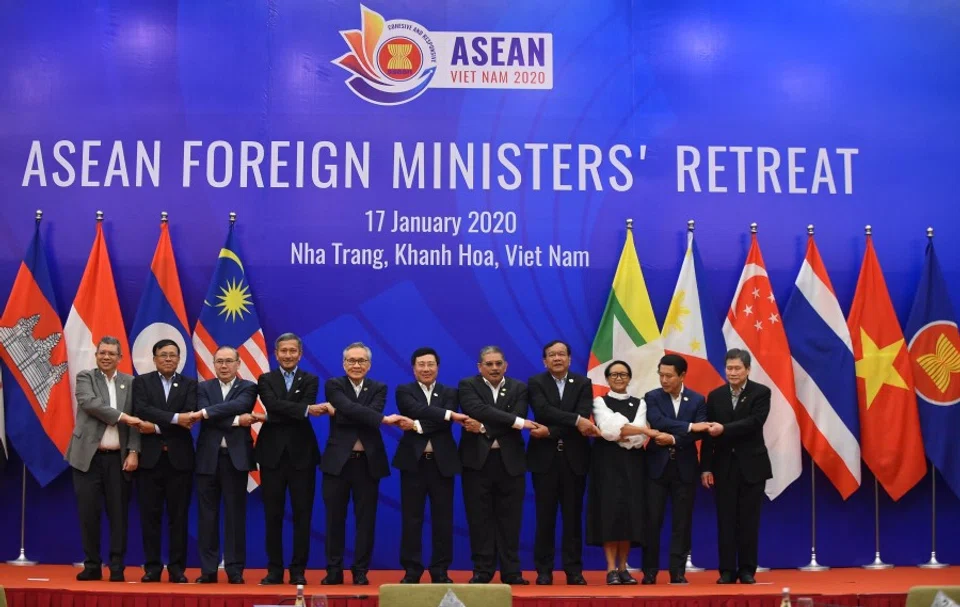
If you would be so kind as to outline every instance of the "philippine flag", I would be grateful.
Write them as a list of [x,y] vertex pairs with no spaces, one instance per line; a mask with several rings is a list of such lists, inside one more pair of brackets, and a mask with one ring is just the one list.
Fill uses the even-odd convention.
[[850,333],[825,267],[815,244],[811,226],[805,258],[795,283],[795,289],[787,303],[783,318],[792,357],[797,399],[801,406],[797,410],[802,442],[813,459],[845,499],[858,489],[861,481],[861,457],[858,439],[859,432],[855,364]]
[[155,370],[152,351],[153,345],[161,339],[171,339],[178,344],[181,354],[178,371],[189,376],[195,376],[195,366],[183,297],[166,215],[162,213],[159,239],[132,328],[134,365],[138,374],[144,374]]
[[111,336],[120,340],[122,357],[117,368],[123,372],[132,373],[128,342],[115,287],[113,274],[102,226],[102,214],[98,213],[95,240],[78,291],[64,327],[67,344],[71,391],[74,415],[76,411],[75,383],[78,372],[96,367],[96,347],[102,337]]

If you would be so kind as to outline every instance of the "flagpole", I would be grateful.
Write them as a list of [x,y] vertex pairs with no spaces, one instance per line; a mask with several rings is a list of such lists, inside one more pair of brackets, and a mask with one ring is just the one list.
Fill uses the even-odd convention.
[[[872,563],[861,566],[865,569],[878,570],[893,568],[893,565],[883,562],[880,555],[880,537],[879,514],[879,483],[876,477],[874,478],[875,498],[875,559]],[[869,236],[870,226],[867,226]]]
[[688,552],[687,557],[685,569],[688,572],[702,572],[706,570],[693,564],[692,559],[691,553]]
[[[37,565],[37,562],[28,559],[25,554],[25,517],[26,509],[25,504],[27,468],[24,462],[22,470],[21,512],[20,539],[20,551],[19,556],[15,559],[6,561],[8,565],[19,566],[32,566]],[[37,222],[39,222],[42,216],[42,211],[37,210]]]
[[[816,507],[815,492],[816,484],[815,480],[816,472],[816,466],[811,454],[810,458],[811,466],[811,538],[811,560],[807,565],[799,568],[800,571],[810,572],[829,571],[830,567],[818,564],[816,556]],[[808,226],[808,230],[812,235],[813,226]]]

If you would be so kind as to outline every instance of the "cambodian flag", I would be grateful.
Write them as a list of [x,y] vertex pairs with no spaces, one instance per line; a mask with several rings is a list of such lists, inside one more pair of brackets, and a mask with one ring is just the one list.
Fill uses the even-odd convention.
[[74,426],[66,347],[40,234],[38,217],[35,233],[18,273],[0,323],[0,355],[16,381],[7,383],[6,424],[7,436],[30,471],[41,486],[45,486],[67,467],[64,457]]
[[155,371],[152,349],[154,344],[161,339],[171,339],[179,345],[181,353],[178,371],[192,377],[196,373],[186,313],[167,220],[164,212],[161,222],[159,239],[147,278],[146,285],[138,307],[131,334],[134,367],[139,375]]
[[797,410],[802,442],[813,459],[845,500],[860,487],[861,479],[861,454],[858,440],[859,430],[855,364],[850,333],[830,280],[811,233],[809,237],[805,258],[795,283],[795,289],[787,303],[783,318],[792,356],[797,398],[801,406]]

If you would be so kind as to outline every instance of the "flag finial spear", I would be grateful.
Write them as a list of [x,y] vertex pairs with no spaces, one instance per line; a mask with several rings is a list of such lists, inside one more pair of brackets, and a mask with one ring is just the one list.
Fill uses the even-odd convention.
[[168,214],[166,211],[162,211],[161,214],[161,222],[163,223],[167,223],[168,221]]
[[934,235],[934,230],[932,226],[927,228],[926,232],[928,239],[932,239]]
[[627,219],[626,220],[626,228],[628,231],[632,231],[633,227],[633,219],[629,218]]
[[695,228],[695,220],[691,219],[687,221],[687,228],[688,232],[693,232]]
[[750,230],[751,234],[756,234],[758,225],[756,222],[754,222],[750,224]]
[[814,234],[814,225],[812,224],[808,224],[807,229],[807,231],[808,235],[812,237]]
[[232,227],[235,223],[237,218],[237,216],[236,212],[230,212],[229,215],[229,220]]
[[104,213],[102,210],[98,210],[97,212],[96,210],[96,221],[98,222],[102,222],[104,218]]
[[37,209],[35,213],[35,219],[38,224],[42,221],[43,212],[41,209]]
[[865,235],[869,237],[870,236],[872,236],[872,227],[869,223],[865,227]]

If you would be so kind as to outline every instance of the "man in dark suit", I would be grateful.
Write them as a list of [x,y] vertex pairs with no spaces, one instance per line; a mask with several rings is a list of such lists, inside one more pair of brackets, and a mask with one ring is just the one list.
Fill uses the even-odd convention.
[[137,427],[142,421],[133,415],[131,398],[133,377],[117,370],[122,357],[120,343],[115,337],[105,336],[98,343],[96,353],[96,369],[80,371],[76,380],[77,415],[75,428],[66,452],[66,459],[73,469],[73,482],[77,499],[84,555],[84,570],[77,574],[78,581],[102,579],[101,542],[101,518],[104,503],[110,527],[110,582],[123,582],[127,541],[127,521],[132,472],[138,468],[140,437]]
[[704,438],[701,456],[702,484],[708,488],[716,486],[720,584],[735,583],[737,576],[743,584],[754,584],[758,557],[760,513],[766,480],[772,478],[771,464],[764,441],[763,427],[770,410],[771,392],[768,387],[748,380],[751,358],[747,350],[731,349],[726,353],[725,366],[728,384],[711,392],[707,399],[707,417],[711,424],[708,437]]
[[591,379],[569,372],[571,358],[569,345],[557,339],[543,347],[542,358],[547,371],[533,376],[528,381],[528,393],[535,420],[541,426],[531,431],[527,454],[527,465],[532,475],[536,504],[536,528],[534,554],[538,585],[552,585],[555,560],[555,532],[558,505],[562,516],[562,562],[568,585],[586,585],[582,570],[582,535],[583,503],[590,452],[589,436],[599,436],[599,430],[590,420],[593,397]]
[[648,443],[646,460],[648,470],[647,505],[650,522],[643,554],[643,584],[655,584],[659,566],[660,538],[668,495],[672,505],[672,523],[669,566],[670,583],[686,585],[685,570],[687,555],[690,551],[694,500],[699,471],[696,443],[701,437],[697,434],[708,429],[705,397],[683,386],[688,364],[683,357],[675,354],[668,354],[661,358],[658,368],[661,388],[648,392],[644,397],[649,425],[660,432],[656,439]]
[[231,346],[221,346],[214,354],[214,371],[218,377],[200,383],[198,387],[198,410],[192,418],[201,423],[196,452],[196,467],[198,502],[198,540],[202,575],[197,579],[197,583],[217,583],[220,552],[220,505],[222,497],[224,507],[224,563],[228,581],[233,584],[244,584],[246,510],[248,473],[256,468],[252,438],[249,428],[254,420],[251,414],[257,398],[257,385],[251,381],[237,378],[240,363],[238,351]]
[[261,487],[265,516],[265,528],[268,563],[267,575],[260,581],[262,585],[282,584],[284,575],[282,535],[286,495],[289,490],[293,521],[293,552],[289,567],[289,584],[306,584],[305,574],[309,553],[311,524],[316,482],[316,468],[320,460],[320,453],[310,416],[333,413],[328,403],[317,403],[319,380],[317,376],[302,370],[298,367],[302,354],[302,340],[294,333],[283,333],[275,341],[275,355],[280,368],[261,375],[258,382],[258,393],[266,414],[254,415],[255,420],[262,422],[255,450],[261,473]]
[[461,438],[460,453],[463,469],[463,491],[470,536],[474,574],[469,583],[490,583],[499,559],[502,583],[524,585],[530,583],[523,578],[518,554],[526,471],[525,445],[521,430],[531,430],[539,426],[525,417],[528,409],[527,388],[522,382],[505,377],[507,366],[502,350],[496,346],[488,346],[481,349],[478,365],[479,375],[464,379],[459,384],[458,390],[461,408],[472,419],[464,423],[465,432]]
[[161,522],[165,503],[169,522],[169,562],[167,566],[170,583],[187,583],[185,575],[188,514],[195,457],[193,440],[190,430],[193,422],[190,413],[196,411],[197,397],[197,382],[176,372],[180,362],[180,348],[174,340],[162,339],[153,346],[153,358],[157,371],[138,376],[132,382],[134,412],[141,420],[141,454],[139,464],[139,499],[145,560],[143,582],[159,582],[163,567],[161,556]]
[[412,353],[411,362],[416,381],[396,387],[396,402],[400,414],[414,420],[414,429],[405,432],[400,440],[392,464],[401,471],[401,500],[402,520],[400,562],[406,573],[400,583],[419,583],[424,567],[422,560],[422,535],[426,500],[429,495],[432,521],[432,548],[430,574],[433,583],[453,583],[447,573],[453,554],[453,519],[454,477],[462,471],[456,443],[451,432],[451,422],[462,423],[468,419],[466,415],[457,412],[457,390],[438,383],[439,357],[433,348],[419,348]]
[[380,479],[391,474],[380,430],[381,424],[401,424],[404,429],[414,428],[412,420],[395,415],[383,416],[387,393],[387,385],[368,378],[372,353],[363,343],[355,342],[343,350],[343,366],[346,376],[331,378],[325,383],[325,396],[335,410],[321,467],[323,474],[323,497],[326,509],[327,549],[327,574],[321,583],[327,585],[343,584],[343,560],[347,506],[352,496],[356,526],[354,557],[352,572],[354,585],[369,585],[367,574],[373,549],[379,486]]

